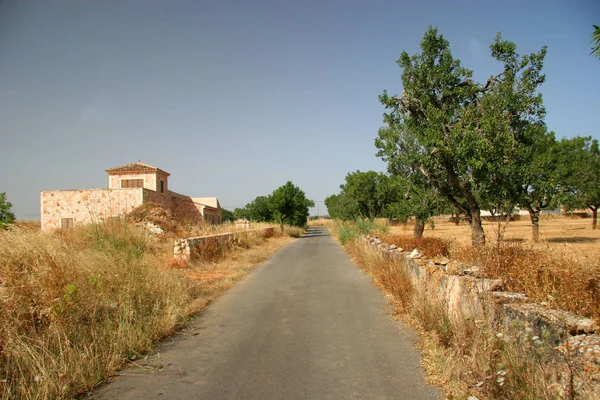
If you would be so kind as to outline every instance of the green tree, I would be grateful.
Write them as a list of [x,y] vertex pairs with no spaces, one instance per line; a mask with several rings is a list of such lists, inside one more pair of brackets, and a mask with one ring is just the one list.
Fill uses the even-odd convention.
[[503,64],[503,71],[496,76],[491,76],[484,84],[475,82],[470,71],[452,56],[448,41],[434,28],[429,27],[421,43],[421,52],[411,56],[404,51],[397,62],[402,69],[403,97],[388,95],[387,90],[378,98],[388,111],[384,115],[385,128],[380,129],[376,145],[380,150],[379,154],[390,164],[402,164],[401,169],[419,172],[426,180],[426,184],[445,197],[458,210],[467,214],[471,219],[472,243],[477,246],[486,242],[481,219],[481,199],[493,199],[506,189],[512,170],[511,166],[516,141],[528,142],[529,125],[543,125],[544,108],[537,88],[544,80],[541,70],[546,49],[522,57],[517,54],[515,44],[504,40],[498,35],[490,48],[493,57]]
[[268,222],[273,221],[274,217],[272,211],[270,207],[270,196],[258,196],[251,202],[246,205],[245,208],[247,216],[246,216],[249,220],[257,222]]
[[325,204],[328,210],[329,217],[336,219],[340,219],[344,221],[354,220],[359,218],[360,214],[357,203],[356,203],[355,199],[350,198],[346,193],[340,192],[342,193],[331,195],[325,199]]
[[597,230],[597,215],[600,204],[600,150],[598,140],[587,137],[577,137],[570,139],[562,139],[558,146],[558,150],[557,163],[560,167],[559,172],[561,181],[565,187],[562,203],[568,211],[569,210],[580,208],[589,208],[592,212],[592,228]]
[[236,220],[234,213],[234,212],[224,209],[222,209],[222,220],[223,222],[227,221],[232,222]]
[[6,229],[7,225],[12,224],[15,220],[15,214],[11,211],[12,205],[7,199],[6,193],[0,193],[0,229]]
[[361,172],[360,170],[347,174],[344,184],[340,186],[343,194],[348,198],[354,201],[358,210],[359,217],[372,219],[383,216],[383,211],[386,205],[396,200],[398,196],[397,189],[387,175],[373,171]]
[[283,225],[286,224],[297,226],[305,226],[309,213],[309,207],[314,207],[314,202],[306,198],[304,193],[299,187],[294,185],[290,180],[286,184],[276,189],[269,198],[268,203],[270,211],[271,211],[275,221],[279,222],[283,232]]

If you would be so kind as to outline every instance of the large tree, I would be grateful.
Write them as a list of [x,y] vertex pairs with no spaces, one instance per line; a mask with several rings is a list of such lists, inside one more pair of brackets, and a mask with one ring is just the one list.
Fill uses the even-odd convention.
[[597,215],[600,204],[600,151],[598,140],[587,137],[577,137],[570,139],[562,139],[558,146],[558,151],[557,162],[560,166],[559,172],[561,181],[565,188],[565,195],[562,199],[563,205],[568,209],[589,208],[593,213],[592,228],[597,230]]
[[328,213],[331,218],[338,219],[345,221],[354,220],[360,217],[360,214],[357,202],[347,194],[341,191],[340,193],[329,196],[325,199],[325,204],[328,210]]
[[340,186],[342,191],[348,198],[353,199],[358,209],[359,217],[372,219],[383,216],[383,211],[386,205],[396,200],[398,196],[397,189],[393,184],[392,180],[385,174],[373,171],[361,172],[361,170],[346,174],[345,183]]
[[4,193],[0,193],[0,229],[5,229],[8,224],[12,224],[15,220],[15,216],[11,209],[13,205],[7,201],[6,193],[2,192]]
[[269,207],[275,220],[281,224],[281,228],[283,231],[283,225],[286,224],[297,226],[305,226],[309,213],[309,207],[314,207],[314,202],[306,198],[305,194],[299,187],[294,185],[290,180],[286,184],[276,189],[269,197]]
[[386,90],[379,98],[388,111],[384,115],[385,127],[380,130],[376,145],[380,150],[379,155],[389,163],[402,164],[404,169],[419,172],[426,180],[426,184],[445,197],[458,210],[467,214],[471,218],[472,243],[477,246],[486,242],[481,221],[481,199],[495,197],[510,177],[512,158],[516,143],[527,136],[528,125],[543,124],[544,109],[537,88],[544,80],[541,70],[546,50],[520,57],[516,52],[516,44],[503,40],[499,34],[490,48],[493,57],[503,64],[503,71],[482,83],[474,82],[471,71],[463,67],[460,61],[452,56],[448,41],[431,26],[426,32],[421,43],[421,52],[411,56],[404,51],[397,62],[402,70],[403,93],[401,97],[388,95]]

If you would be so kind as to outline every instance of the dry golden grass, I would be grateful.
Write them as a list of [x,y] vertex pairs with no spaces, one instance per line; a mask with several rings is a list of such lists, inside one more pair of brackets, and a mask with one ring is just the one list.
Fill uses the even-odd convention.
[[[521,216],[520,220],[510,222],[506,227],[503,237],[503,241],[524,244],[536,250],[549,249],[557,253],[564,254],[594,261],[600,258],[600,229],[592,231],[592,223],[590,218],[573,218],[565,216],[557,216],[550,215],[540,217],[540,231],[541,241],[537,244],[531,243],[531,224],[528,216]],[[433,219],[435,229],[431,229],[431,225],[427,225],[423,237],[439,237],[450,240],[452,239],[465,244],[470,243],[471,237],[470,225],[462,223],[458,226],[449,221],[449,217],[437,217]],[[498,226],[497,222],[484,221],[483,225],[488,243],[495,243],[498,235]],[[391,227],[391,233],[411,234],[413,227],[409,224]]]
[[427,231],[423,238],[415,240],[407,226],[391,228],[395,234],[382,235],[382,239],[409,250],[419,248],[428,256],[443,255],[470,265],[478,266],[488,278],[502,278],[504,290],[526,293],[533,301],[547,303],[550,307],[573,312],[600,321],[600,265],[598,244],[593,245],[596,239],[600,240],[600,232],[591,229],[590,219],[576,219],[564,217],[547,217],[542,220],[544,242],[535,244],[527,242],[525,238],[530,232],[530,225],[527,220],[508,223],[504,237],[499,246],[497,240],[498,224],[487,222],[484,226],[490,238],[486,247],[474,248],[470,244],[470,228],[466,225],[456,226],[452,223],[438,220],[435,224],[435,229]]
[[321,218],[319,219],[313,220],[309,220],[307,223],[308,226],[329,226],[334,223],[332,219],[327,219]]
[[118,219],[112,219],[104,223],[51,234],[29,229],[16,229],[0,233],[0,380],[0,397],[9,399],[68,399],[93,388],[129,360],[133,360],[150,350],[160,338],[170,334],[187,321],[190,315],[198,311],[271,254],[292,239],[286,236],[264,238],[232,250],[215,262],[197,262],[190,266],[170,260],[173,244],[171,239],[150,237],[141,229]]
[[[419,334],[424,366],[427,371],[429,381],[445,391],[449,399],[465,399],[472,395],[480,399],[532,400],[569,398],[566,394],[570,384],[559,376],[574,367],[561,360],[548,358],[544,349],[536,346],[529,340],[519,340],[497,333],[493,328],[493,317],[488,321],[476,321],[472,319],[458,320],[449,318],[444,306],[423,295],[413,287],[404,267],[385,253],[376,252],[357,241],[352,241],[345,247],[353,259],[390,298],[398,317],[413,326]],[[573,369],[578,399],[594,399],[593,388],[581,384],[588,380],[584,369]]]

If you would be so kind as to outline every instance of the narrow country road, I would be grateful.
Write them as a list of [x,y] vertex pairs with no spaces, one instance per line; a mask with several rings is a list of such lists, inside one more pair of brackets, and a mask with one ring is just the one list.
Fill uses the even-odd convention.
[[91,394],[94,399],[373,399],[436,399],[441,396],[437,390],[425,384],[419,365],[419,353],[414,349],[411,331],[389,318],[385,313],[387,302],[368,277],[361,273],[337,243],[330,237],[326,228],[315,227],[304,237],[285,247],[214,303],[192,323],[189,329],[160,345],[156,354],[143,363],[123,371],[122,375]]

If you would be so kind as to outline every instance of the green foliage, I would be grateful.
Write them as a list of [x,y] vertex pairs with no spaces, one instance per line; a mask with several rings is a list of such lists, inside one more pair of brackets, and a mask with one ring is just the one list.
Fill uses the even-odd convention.
[[379,149],[378,155],[386,161],[390,170],[410,178],[414,184],[424,190],[431,189],[443,196],[458,210],[472,217],[473,244],[482,244],[484,239],[480,216],[481,204],[488,202],[498,203],[513,197],[514,162],[521,156],[527,161],[527,153],[522,150],[529,146],[536,147],[535,139],[540,131],[544,131],[543,117],[545,113],[541,96],[536,90],[546,79],[540,72],[547,49],[543,48],[537,53],[519,56],[514,43],[502,40],[499,33],[490,48],[492,56],[502,64],[502,72],[483,83],[474,82],[471,71],[463,67],[460,61],[452,56],[448,41],[431,26],[426,32],[421,43],[421,52],[411,56],[404,51],[397,62],[402,69],[403,97],[389,96],[386,90],[380,97],[380,101],[388,111],[384,115],[385,127],[380,130],[375,144]]
[[597,211],[600,206],[600,151],[598,140],[587,137],[577,137],[570,139],[562,139],[557,146],[556,155],[556,164],[559,165],[558,171],[559,179],[562,183],[564,188],[562,199],[562,203],[567,209],[588,208],[594,213],[593,226],[595,229],[597,225]]
[[0,229],[6,229],[7,225],[12,224],[15,220],[15,214],[11,211],[12,205],[11,203],[7,201],[6,193],[0,193]]
[[236,220],[234,212],[224,209],[222,209],[222,220],[223,222],[227,221],[232,222]]
[[259,196],[249,203],[243,208],[236,208],[233,214],[237,218],[243,218],[257,222],[278,222],[284,224],[301,227],[305,226],[309,213],[309,207],[314,207],[314,202],[306,198],[304,192],[289,180],[286,184],[278,188],[267,196]]
[[591,54],[598,58],[600,58],[600,26],[596,25],[593,25],[594,29],[594,30],[591,36],[592,38],[592,43],[593,45]]
[[241,218],[256,222],[266,222],[273,221],[274,217],[269,205],[270,197],[268,196],[259,196],[249,203],[243,208],[235,208],[234,214],[236,218]]
[[328,210],[328,214],[333,218],[339,219],[343,221],[347,221],[356,219],[359,215],[359,211],[358,206],[355,200],[351,198],[346,194],[342,192],[343,193],[335,194],[330,196],[325,199],[325,204]]
[[314,207],[314,202],[306,198],[305,194],[299,187],[294,185],[290,180],[286,184],[276,189],[270,196],[268,200],[268,207],[276,221],[282,224],[287,224],[301,227],[306,225],[307,220],[309,213],[309,207]]

